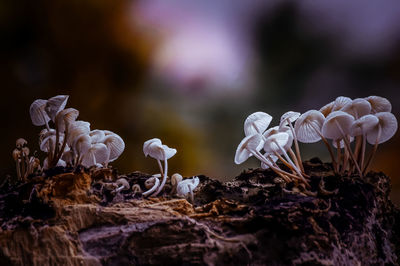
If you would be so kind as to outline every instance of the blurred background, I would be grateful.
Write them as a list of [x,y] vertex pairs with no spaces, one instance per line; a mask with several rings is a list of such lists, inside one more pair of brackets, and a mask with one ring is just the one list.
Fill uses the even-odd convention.
[[[272,125],[279,123],[280,115],[289,110],[301,112],[319,108],[341,95],[354,98],[375,95],[386,97],[392,102],[394,115],[400,118],[400,2],[396,0],[375,1],[355,0],[318,1],[306,0],[299,1],[279,0],[259,1],[223,0],[219,1],[149,0],[136,1],[126,0],[103,1],[97,0],[38,0],[34,1],[0,1],[0,28],[2,39],[0,43],[1,113],[3,117],[1,139],[1,175],[16,174],[11,154],[17,138],[22,137],[28,140],[31,150],[38,150],[38,133],[42,129],[31,124],[28,107],[37,98],[45,99],[60,94],[71,95],[67,106],[80,110],[80,120],[90,121],[92,129],[109,129],[120,135],[126,141],[126,151],[112,166],[125,173],[137,170],[152,173],[158,172],[156,161],[143,157],[142,146],[145,140],[157,137],[170,147],[177,148],[178,154],[169,161],[171,172],[179,172],[187,176],[203,174],[226,181],[248,167],[259,167],[255,159],[238,166],[232,163],[236,148],[243,137],[243,121],[253,111],[263,111],[275,116]],[[400,176],[396,167],[399,162],[400,135],[398,132],[394,138],[380,146],[373,167],[391,176],[394,186],[392,196],[396,203],[400,203]],[[318,143],[300,147],[304,158],[318,157],[329,161],[327,150]]]

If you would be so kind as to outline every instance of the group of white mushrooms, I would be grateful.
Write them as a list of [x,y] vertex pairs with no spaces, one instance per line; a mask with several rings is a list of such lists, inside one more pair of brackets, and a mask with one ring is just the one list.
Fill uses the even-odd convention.
[[[161,140],[157,138],[153,138],[144,142],[143,151],[146,157],[149,156],[157,160],[158,165],[160,170],[160,174],[156,174],[152,176],[152,177],[145,181],[145,185],[147,190],[141,194],[146,197],[151,196],[155,197],[162,191],[167,181],[168,177],[168,160],[176,154],[177,150],[162,144]],[[194,177],[190,179],[184,179],[180,174],[176,173],[171,176],[170,182],[172,187],[171,194],[176,194],[182,197],[187,197],[189,194],[192,203],[194,200],[193,191],[199,184],[199,177]],[[163,181],[158,180],[161,176]],[[163,168],[162,163],[165,163]]]
[[[307,143],[313,143],[322,140],[326,146],[332,159],[333,170],[337,174],[357,174],[362,178],[370,165],[379,144],[387,141],[396,133],[398,126],[397,119],[391,112],[391,104],[387,99],[377,96],[370,96],[366,98],[351,99],[342,96],[324,106],[319,110],[311,110],[302,114],[290,111],[282,115],[279,125],[268,129],[273,117],[263,112],[256,112],[247,117],[244,123],[245,137],[238,146],[234,160],[236,164],[241,164],[252,156],[261,161],[261,167],[265,169],[270,168],[287,182],[296,182],[308,186],[307,177],[304,171],[298,142]],[[286,167],[286,171],[279,167],[277,163],[279,159]],[[366,146],[367,142],[373,146],[368,156]],[[292,148],[293,143],[295,144],[295,152]]]
[[[34,101],[30,107],[30,114],[33,125],[38,126],[46,126],[40,133],[39,142],[41,150],[47,153],[47,157],[43,163],[43,169],[48,169],[57,166],[75,166],[82,165],[88,168],[92,166],[105,167],[111,162],[115,160],[121,155],[125,148],[125,144],[121,137],[111,131],[105,130],[91,130],[89,122],[77,120],[80,111],[73,108],[65,108],[68,100],[69,96],[65,95],[58,95],[47,100],[39,99]],[[54,128],[51,128],[49,123],[53,124]]]

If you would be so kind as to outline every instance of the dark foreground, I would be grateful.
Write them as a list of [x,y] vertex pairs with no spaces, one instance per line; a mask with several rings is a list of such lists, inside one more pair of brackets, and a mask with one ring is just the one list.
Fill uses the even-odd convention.
[[[316,158],[305,164],[306,171],[311,177],[311,192],[306,195],[290,184],[284,188],[282,180],[270,171],[257,169],[244,172],[231,182],[223,183],[200,175],[201,185],[196,189],[194,207],[184,199],[169,196],[169,187],[162,197],[143,200],[139,193],[135,193],[130,190],[115,194],[111,183],[119,176],[111,170],[84,171],[79,170],[74,173],[67,173],[69,169],[55,169],[45,177],[34,177],[29,183],[16,186],[4,186],[0,192],[0,265],[126,265],[171,264],[246,265],[397,265],[400,252],[399,210],[389,200],[390,179],[381,173],[370,173],[363,179],[356,177],[335,177],[329,170],[329,165],[323,164]],[[124,177],[132,184],[140,184],[144,190],[144,182],[149,176],[138,171]]]

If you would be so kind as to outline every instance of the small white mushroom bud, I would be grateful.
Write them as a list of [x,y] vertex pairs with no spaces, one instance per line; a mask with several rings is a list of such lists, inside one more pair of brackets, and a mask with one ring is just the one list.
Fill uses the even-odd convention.
[[125,178],[121,178],[117,180],[116,183],[118,186],[118,188],[113,191],[116,193],[117,193],[123,190],[129,190],[130,188],[130,186],[128,182]]
[[171,194],[174,194],[176,191],[178,183],[183,180],[182,174],[181,176],[179,173],[176,173],[171,176],[171,183],[172,187]]
[[178,196],[182,196],[186,197],[189,193],[192,204],[194,201],[193,190],[198,186],[200,181],[198,177],[194,177],[191,179],[186,179],[182,181],[179,182],[177,186],[177,192]]

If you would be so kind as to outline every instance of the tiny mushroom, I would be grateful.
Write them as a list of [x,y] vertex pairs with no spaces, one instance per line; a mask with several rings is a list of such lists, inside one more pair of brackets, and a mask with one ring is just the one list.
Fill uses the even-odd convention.
[[341,111],[348,113],[354,117],[356,119],[357,119],[365,115],[370,114],[371,110],[371,105],[368,101],[364,99],[358,98],[359,99],[354,99],[354,100],[348,103],[341,108]]
[[145,185],[147,189],[149,185],[152,184],[152,186],[146,191],[141,194],[145,197],[149,196],[159,187],[160,183],[159,179],[155,176],[152,176],[152,177],[145,181]]
[[181,176],[179,173],[176,173],[171,176],[171,183],[172,187],[171,194],[177,193],[176,192],[177,186],[179,182],[183,180],[182,174]]
[[55,118],[58,112],[59,112],[64,109],[68,100],[69,96],[67,95],[57,95],[59,96],[55,96],[47,100],[46,104],[44,109],[53,122],[55,122]]
[[91,146],[88,150],[83,156],[82,161],[82,165],[88,168],[92,166],[106,162],[108,158],[108,150],[106,145],[102,143],[94,143],[96,144],[91,144]]
[[190,195],[191,203],[194,203],[194,199],[193,190],[199,185],[200,181],[198,177],[193,177],[193,178],[180,181],[177,186],[177,195],[186,197],[189,193]]
[[125,144],[122,138],[118,135],[114,133],[107,135],[106,135],[102,142],[107,146],[108,150],[108,158],[105,163],[107,167],[108,162],[111,162],[115,160],[121,155],[125,148]]
[[50,130],[48,123],[50,121],[50,117],[48,115],[45,111],[45,107],[48,100],[38,99],[31,104],[30,109],[30,115],[32,122],[33,125],[37,126],[41,126],[46,125],[47,130]]
[[117,180],[116,183],[118,186],[114,191],[114,193],[117,193],[123,190],[128,190],[130,189],[130,185],[126,179],[125,178],[121,178]]

